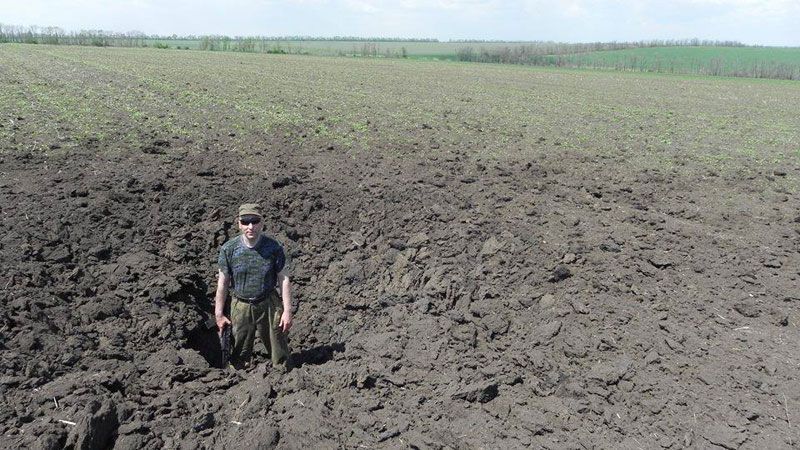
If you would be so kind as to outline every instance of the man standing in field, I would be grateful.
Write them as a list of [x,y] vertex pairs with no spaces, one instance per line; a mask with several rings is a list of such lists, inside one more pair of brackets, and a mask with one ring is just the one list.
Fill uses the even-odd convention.
[[[246,367],[250,363],[256,332],[270,354],[273,367],[290,368],[290,352],[288,347],[287,334],[292,325],[290,280],[284,271],[285,259],[284,250],[278,242],[263,234],[263,218],[258,204],[245,204],[240,206],[237,220],[241,234],[229,240],[221,247],[218,259],[219,271],[215,302],[215,317],[220,333],[227,326],[231,326],[234,345],[231,354],[231,360],[235,367]],[[224,315],[224,308],[229,287],[232,295],[230,319]],[[281,289],[281,297],[277,292],[277,288]]]

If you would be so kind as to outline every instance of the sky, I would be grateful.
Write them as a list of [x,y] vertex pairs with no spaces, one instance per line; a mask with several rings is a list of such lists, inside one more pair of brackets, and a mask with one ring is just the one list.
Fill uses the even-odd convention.
[[687,39],[732,40],[755,45],[800,46],[800,0],[455,0],[284,0],[73,0],[0,0],[0,24],[25,26],[57,26],[71,32],[88,29],[121,32],[136,31],[158,35],[301,36],[331,37],[336,36],[428,38],[443,40],[466,39],[579,42],[635,41],[657,39]]

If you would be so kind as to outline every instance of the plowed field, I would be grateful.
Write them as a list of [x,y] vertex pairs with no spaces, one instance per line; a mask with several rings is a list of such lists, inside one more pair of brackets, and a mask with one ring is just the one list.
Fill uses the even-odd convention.
[[[502,66],[146,50],[0,45],[0,287],[0,427],[2,448],[651,448],[790,448],[800,443],[800,282],[800,202],[797,195],[800,173],[800,85],[794,82],[561,71]],[[297,367],[285,374],[269,369],[262,351],[257,366],[243,371],[215,368],[219,342],[208,327],[219,246],[236,232],[234,217],[239,203],[259,201],[267,212],[266,231],[285,245],[298,308],[290,338]]]

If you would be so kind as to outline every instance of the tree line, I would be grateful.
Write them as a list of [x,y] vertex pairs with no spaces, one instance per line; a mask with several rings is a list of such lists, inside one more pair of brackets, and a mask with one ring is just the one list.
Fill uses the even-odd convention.
[[630,55],[615,60],[605,61],[592,57],[594,52],[640,48],[671,47],[751,47],[735,41],[709,41],[692,39],[685,40],[595,43],[580,43],[576,44],[547,42],[530,43],[512,46],[499,46],[495,45],[483,47],[463,46],[456,49],[456,61],[576,68],[609,69],[623,71],[656,72],[661,73],[679,73],[705,75],[800,80],[800,65],[767,60],[755,61],[730,61],[717,57],[704,59],[695,58],[687,64],[685,61],[679,64],[673,61]]
[[462,46],[457,49],[456,56],[459,61],[517,64],[532,64],[537,65],[543,62],[549,63],[555,60],[551,58],[538,58],[560,55],[567,55],[638,48],[703,46],[726,47],[748,47],[739,41],[718,41],[694,39],[686,39],[684,40],[648,40],[629,42],[615,42],[566,43],[547,41],[541,41],[521,42],[516,45],[497,46],[504,42],[492,41],[450,41],[452,42],[481,44],[480,43],[494,44],[488,47],[482,47]]
[[[480,40],[472,39],[452,40],[447,41],[451,43],[474,44],[509,44],[528,45],[537,47],[550,49],[552,54],[610,50],[618,50],[632,48],[688,46],[747,47],[747,45],[738,41],[724,40],[703,40],[696,38],[691,39],[660,39],[620,42],[616,41],[604,42],[576,43],[566,43],[550,41],[515,41],[493,40]],[[559,51],[562,47],[564,51]]]
[[59,27],[39,27],[35,26],[25,27],[0,24],[0,43],[14,43],[116,47],[142,47],[171,48],[170,44],[179,49],[189,49],[187,41],[192,42],[195,49],[209,51],[222,51],[253,52],[279,54],[304,54],[308,52],[298,43],[302,41],[327,42],[357,42],[361,44],[353,44],[351,50],[332,50],[332,54],[352,56],[402,58],[409,56],[406,48],[381,50],[378,43],[399,42],[420,43],[427,42],[436,43],[438,39],[371,38],[344,36],[326,37],[294,36],[272,37],[268,36],[234,37],[223,35],[198,35],[177,36],[149,35],[139,31],[131,31],[123,33],[101,30],[86,30],[68,32]]
[[142,47],[150,37],[142,32],[134,31],[121,33],[99,30],[66,31],[59,27],[50,26],[46,27],[30,26],[26,27],[4,24],[0,23],[0,43],[17,43],[63,45],[112,46]]
[[427,38],[372,37],[340,36],[327,37],[301,36],[241,36],[213,35],[168,35],[146,34],[140,31],[118,32],[103,30],[66,31],[59,27],[19,26],[0,23],[0,43],[26,43],[33,44],[141,47],[148,46],[148,42],[157,41],[199,41],[202,49],[213,50],[265,51],[272,48],[269,43],[292,41],[315,41],[324,42],[328,41],[383,42],[439,42],[439,39]]

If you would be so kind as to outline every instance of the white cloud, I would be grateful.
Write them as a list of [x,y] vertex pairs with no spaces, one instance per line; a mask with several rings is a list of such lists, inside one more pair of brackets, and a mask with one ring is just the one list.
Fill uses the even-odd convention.
[[563,0],[559,2],[562,9],[564,13],[567,17],[584,17],[589,15],[588,9],[584,6],[582,1],[578,0]]
[[546,16],[553,12],[557,15],[570,19],[588,17],[592,15],[592,11],[596,9],[597,3],[603,3],[596,0],[521,0],[518,5],[519,9],[532,16]]
[[676,8],[683,7],[687,8],[687,14],[692,8],[701,7],[715,7],[729,14],[741,15],[772,16],[778,16],[795,15],[800,13],[800,2],[796,0],[677,0],[667,1],[645,0],[621,0],[618,2],[638,6],[642,6],[646,9],[657,12],[659,8],[668,7]]
[[[398,1],[380,0],[339,0],[332,3],[340,3],[345,7],[358,11],[366,11],[371,12],[384,11],[388,12],[401,10],[408,11],[462,11],[466,12],[476,8],[481,9],[494,8],[503,3],[496,0],[403,0]],[[292,0],[297,2],[310,1],[308,0]]]
[[349,9],[357,12],[364,13],[375,13],[381,11],[381,7],[380,2],[365,0],[344,0],[344,5]]

